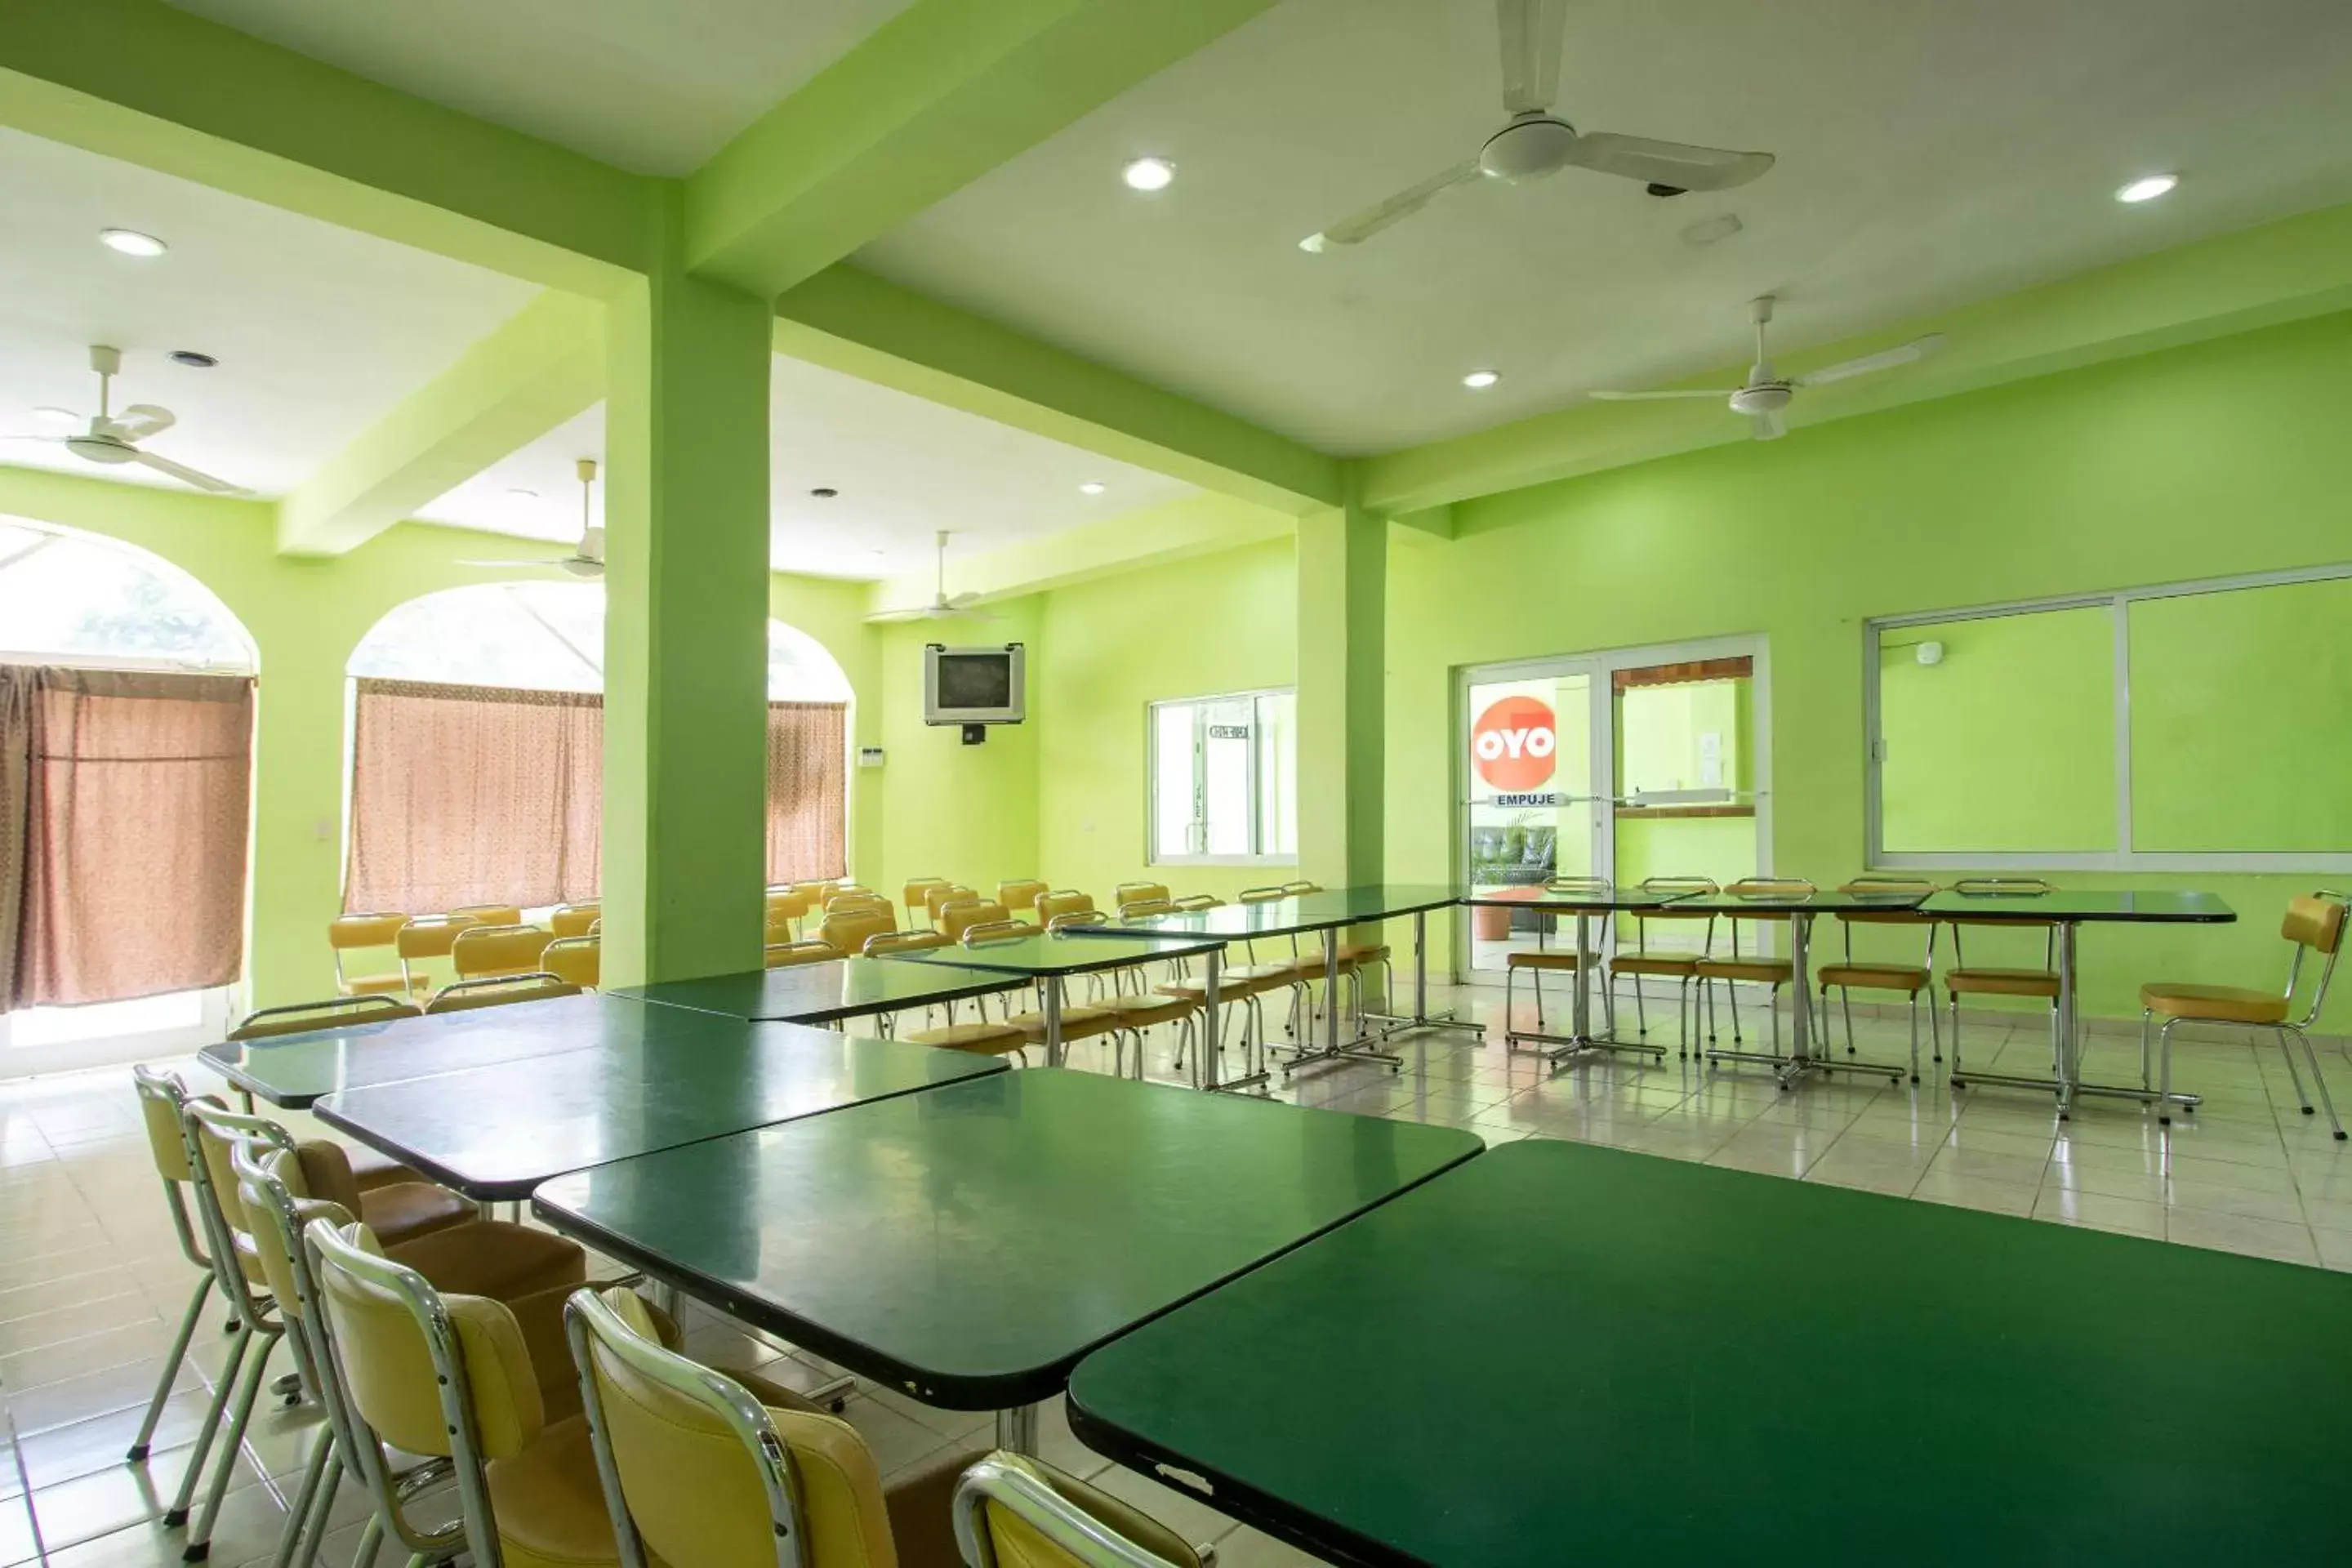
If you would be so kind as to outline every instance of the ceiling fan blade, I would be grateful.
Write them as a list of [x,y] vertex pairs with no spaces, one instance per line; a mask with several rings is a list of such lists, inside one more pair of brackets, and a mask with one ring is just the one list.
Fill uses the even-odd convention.
[[44,442],[63,445],[67,437],[32,433],[7,433],[0,435],[0,439]]
[[171,476],[196,487],[215,493],[241,495],[252,493],[242,487],[146,451],[132,452],[131,460]]
[[1548,110],[1557,99],[1568,0],[1497,0],[1496,6],[1506,111],[1513,115]]
[[1766,153],[1736,152],[1607,132],[1580,133],[1567,153],[1569,164],[1685,191],[1716,191],[1741,185],[1759,177],[1773,166],[1774,157]]
[[919,608],[889,610],[867,614],[862,619],[868,624],[899,624],[929,618],[932,613],[929,605]]
[[1804,386],[1825,384],[1916,362],[1940,348],[1945,341],[1943,334],[1931,334],[1880,353],[1839,363],[1794,378],[1794,385]]
[[1777,411],[1755,414],[1749,416],[1755,438],[1760,440],[1777,439],[1788,433],[1783,415]]
[[1733,389],[1670,389],[1639,392],[1603,390],[1591,392],[1589,395],[1594,399],[1609,401],[1639,401],[1702,398],[1722,401],[1733,395]]
[[128,406],[110,421],[117,434],[126,440],[135,442],[170,428],[176,423],[176,417],[171,410],[163,406],[141,404]]
[[1355,245],[1395,223],[1421,210],[1444,191],[1479,176],[1478,162],[1471,160],[1457,164],[1299,242],[1301,248],[1318,254],[1333,247]]
[[464,566],[488,569],[519,569],[543,568],[557,565],[557,562],[544,560],[511,559],[460,559],[454,563]]
[[980,595],[975,592],[965,592],[955,595],[939,602],[934,607],[941,612],[958,614],[966,613],[978,600]]

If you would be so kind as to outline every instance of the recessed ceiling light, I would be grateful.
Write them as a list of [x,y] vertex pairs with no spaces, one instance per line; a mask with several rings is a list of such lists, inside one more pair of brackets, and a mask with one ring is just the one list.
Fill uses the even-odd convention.
[[1078,488],[1081,493],[1090,496],[1095,496],[1104,494],[1107,488],[1103,483],[1096,481],[1088,481],[1081,484]]
[[828,500],[835,498],[839,492],[834,487],[814,487],[808,491],[809,495],[815,499]]
[[2137,204],[2150,201],[2167,195],[2179,184],[2178,174],[2167,173],[2148,175],[2135,180],[2118,188],[2115,194],[2117,200],[2126,204]]
[[1462,379],[1462,384],[1467,388],[1480,390],[1494,386],[1499,380],[1499,374],[1492,370],[1479,369],[1465,374]]
[[1175,165],[1171,163],[1160,157],[1147,156],[1131,160],[1122,167],[1122,180],[1129,187],[1139,192],[1157,192],[1168,188],[1175,176]]
[[215,368],[219,363],[215,356],[195,351],[181,350],[173,352],[167,356],[173,362],[184,366],[194,368]]
[[35,407],[31,412],[34,417],[48,423],[68,426],[79,424],[79,416],[70,410],[54,405]]
[[168,247],[163,240],[142,232],[115,227],[100,229],[99,237],[103,244],[120,253],[139,258],[156,258],[166,253]]
[[539,500],[539,492],[527,488],[515,487],[508,489],[505,493],[509,498],[520,500]]
[[1737,214],[1727,213],[1689,224],[1679,234],[1685,243],[1695,246],[1711,245],[1741,232],[1745,225]]

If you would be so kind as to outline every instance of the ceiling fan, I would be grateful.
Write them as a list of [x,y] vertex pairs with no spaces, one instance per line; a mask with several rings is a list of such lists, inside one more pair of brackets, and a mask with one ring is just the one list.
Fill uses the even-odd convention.
[[1755,359],[1744,385],[1734,389],[1675,389],[1643,392],[1594,391],[1590,395],[1600,400],[1626,401],[1706,398],[1726,400],[1733,412],[1750,416],[1757,439],[1774,439],[1787,433],[1782,415],[1800,389],[1842,381],[1916,362],[1943,346],[1943,334],[1929,334],[1882,352],[1835,363],[1796,377],[1780,377],[1767,353],[1766,328],[1773,314],[1774,298],[1768,294],[1750,302],[1750,316],[1755,334]]
[[503,569],[533,565],[551,567],[583,579],[600,579],[604,572],[604,528],[591,523],[593,488],[598,470],[597,460],[583,457],[575,460],[575,471],[582,484],[582,533],[580,544],[571,555],[536,562],[509,560],[468,559],[458,562],[461,565]]
[[1449,188],[1482,177],[1514,184],[1573,166],[1643,182],[1654,196],[1731,188],[1760,177],[1775,162],[1770,153],[1728,151],[1602,132],[1582,132],[1550,110],[1556,99],[1568,0],[1496,0],[1506,111],[1511,120],[1488,138],[1478,154],[1299,242],[1310,254],[1360,243],[1423,207]]
[[979,595],[971,591],[950,596],[944,587],[945,555],[950,534],[949,531],[941,530],[935,536],[938,562],[935,596],[930,604],[914,608],[876,612],[864,617],[866,622],[881,624],[926,619],[939,619],[962,616],[983,620],[997,619],[995,616],[976,607]]
[[167,407],[142,404],[129,405],[117,416],[110,409],[110,381],[121,370],[121,352],[112,346],[92,345],[89,351],[90,367],[100,377],[99,410],[83,434],[63,437],[16,434],[6,438],[57,443],[88,462],[110,466],[137,464],[171,476],[201,489],[220,494],[248,494],[242,487],[140,448],[138,442],[173,427],[177,418]]

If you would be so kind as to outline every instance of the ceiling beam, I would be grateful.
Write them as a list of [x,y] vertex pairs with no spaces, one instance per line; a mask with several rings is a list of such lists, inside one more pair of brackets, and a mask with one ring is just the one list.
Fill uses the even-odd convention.
[[688,258],[692,270],[771,300],[1265,9],[1273,0],[917,0],[740,133],[687,182]]
[[[1222,496],[1199,494],[979,554],[950,559],[945,574],[950,594],[973,594],[983,603],[1052,590],[1284,536],[1297,527],[1293,514]],[[931,604],[935,591],[935,574],[924,571],[875,583],[868,598],[872,612],[913,610]]]
[[152,0],[12,0],[0,6],[0,124],[555,288],[602,296],[643,265],[653,183],[553,144],[422,100]]
[[277,539],[280,552],[301,555],[340,554],[360,544],[598,401],[604,392],[604,308],[577,295],[548,290],[466,352],[454,364],[414,392],[278,503]]
[[[1933,332],[1947,334],[1943,349],[1914,367],[1801,393],[1790,414],[1800,437],[1804,426],[2352,308],[2352,207],[2343,205],[2187,245],[1788,356],[1778,366],[1790,375]],[[1425,511],[1449,503],[1748,438],[1746,423],[1713,402],[1587,403],[1448,440],[1361,460],[1357,469],[1364,504],[1394,513]],[[1748,373],[1744,363],[1690,378],[1686,386],[1737,386]]]
[[1279,436],[842,263],[818,275],[778,300],[777,351],[1291,515],[1337,503],[1343,489],[1341,462]]

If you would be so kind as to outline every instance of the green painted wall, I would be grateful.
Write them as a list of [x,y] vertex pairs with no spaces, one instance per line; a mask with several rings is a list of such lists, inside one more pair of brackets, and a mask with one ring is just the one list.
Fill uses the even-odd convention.
[[[1773,869],[1829,884],[1864,870],[1863,631],[1865,617],[2330,563],[2352,554],[2342,498],[2352,491],[2352,444],[2341,439],[2343,368],[2352,355],[2352,316],[2336,315],[1805,430],[1776,444],[1745,443],[1459,504],[1454,541],[1392,530],[1389,597],[1388,874],[1401,879],[1439,879],[1449,870],[1454,768],[1451,670],[1466,664],[1759,631],[1770,639]],[[2082,943],[2086,1004],[2095,1014],[2133,1016],[2137,984],[2159,977],[2268,985],[2284,971],[2276,919],[2291,892],[2339,879],[2314,876],[2068,876],[2074,886],[2193,884],[2220,892],[2244,918],[2230,929],[2093,931]],[[2330,1005],[2329,1027],[2352,1029],[2352,992]]]
[[[276,553],[273,506],[0,466],[0,511],[121,539],[184,568],[224,601],[253,637],[260,657],[249,964],[253,1005],[265,1005],[331,994],[333,972],[322,932],[340,905],[345,667],[352,649],[383,614],[420,594],[496,580],[495,574],[455,564],[460,557],[544,558],[543,542],[410,524],[394,528],[341,558],[299,559]],[[862,741],[880,733],[876,636],[861,623],[865,585],[775,574],[769,583],[772,613],[821,641],[847,671],[857,700],[856,728]],[[853,865],[871,865],[882,857],[882,801],[870,774],[854,779]]]

